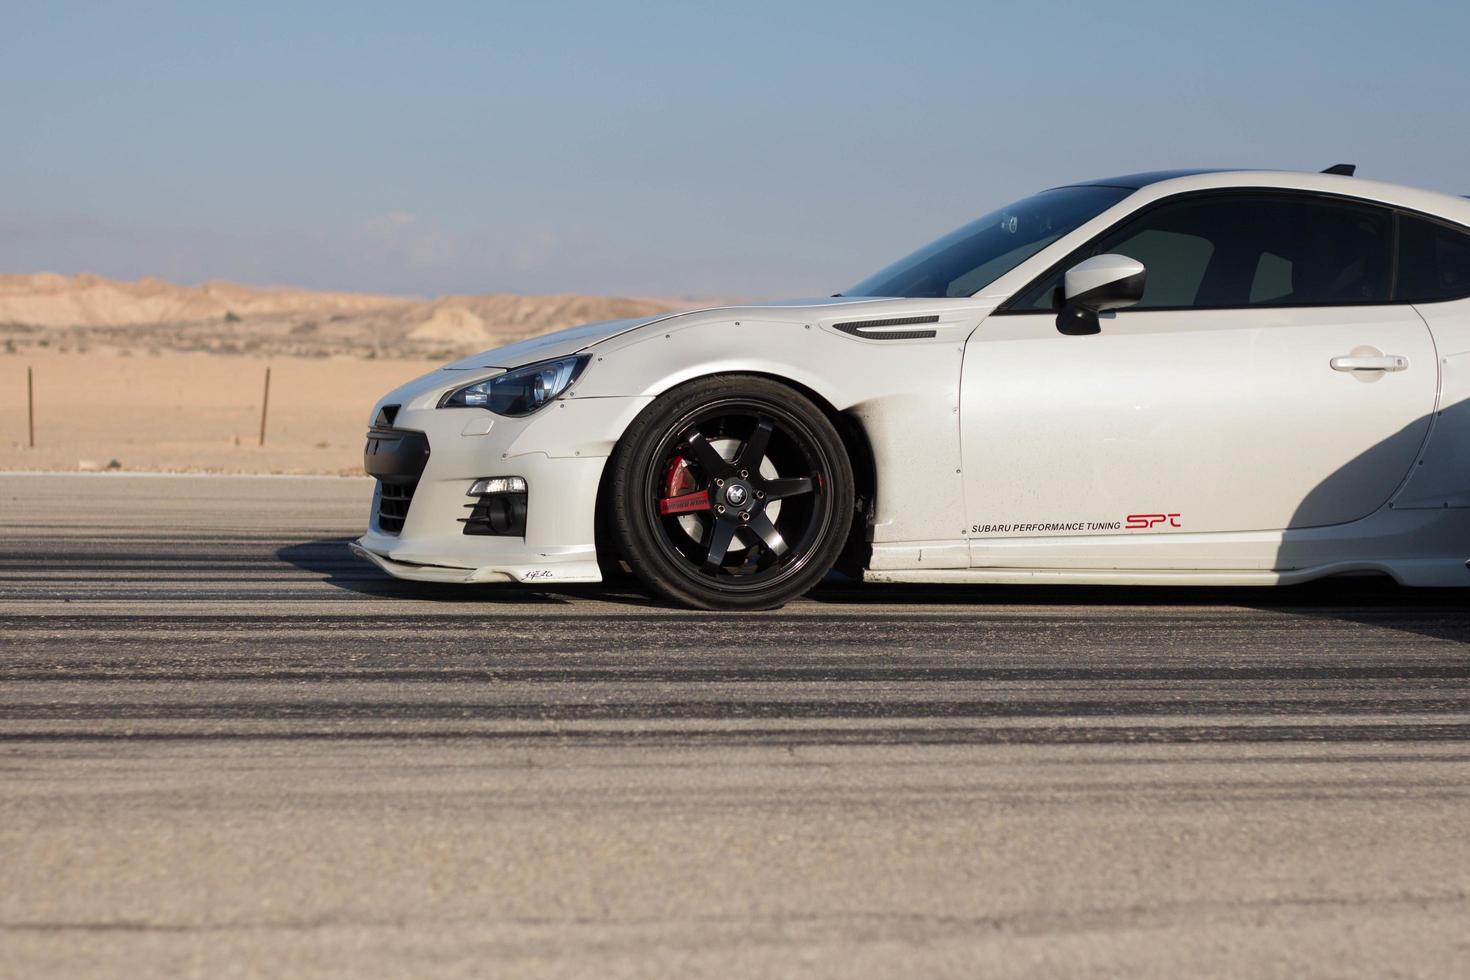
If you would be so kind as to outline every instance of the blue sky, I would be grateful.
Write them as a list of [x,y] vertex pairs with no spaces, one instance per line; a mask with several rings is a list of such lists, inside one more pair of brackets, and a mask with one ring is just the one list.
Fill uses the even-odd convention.
[[414,294],[494,291],[749,296],[829,294],[970,218],[1049,184],[1139,170],[1208,164],[1313,169],[1348,160],[1369,176],[1470,194],[1470,73],[1462,53],[1470,28],[1470,3],[1143,2],[848,2],[390,3],[51,3],[0,4],[0,271],[60,271],[197,282],[212,278]]

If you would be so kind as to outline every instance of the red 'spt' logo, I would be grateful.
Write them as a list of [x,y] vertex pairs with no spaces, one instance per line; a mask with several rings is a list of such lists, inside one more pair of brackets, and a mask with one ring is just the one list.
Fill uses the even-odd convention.
[[1183,527],[1179,521],[1180,514],[1175,513],[1167,514],[1131,514],[1126,517],[1126,529],[1132,530],[1143,529],[1151,529],[1157,526],[1164,525],[1175,528]]

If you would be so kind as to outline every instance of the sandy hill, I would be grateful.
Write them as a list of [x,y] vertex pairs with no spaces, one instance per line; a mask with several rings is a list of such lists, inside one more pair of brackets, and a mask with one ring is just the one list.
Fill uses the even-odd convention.
[[66,276],[42,273],[27,275],[0,275],[0,346],[9,351],[31,348],[82,349],[95,346],[159,350],[204,350],[274,354],[323,355],[349,353],[365,356],[434,357],[467,353],[580,323],[654,314],[695,305],[687,301],[568,295],[535,296],[499,293],[423,299],[212,282],[186,287],[151,278],[128,282],[90,275]]

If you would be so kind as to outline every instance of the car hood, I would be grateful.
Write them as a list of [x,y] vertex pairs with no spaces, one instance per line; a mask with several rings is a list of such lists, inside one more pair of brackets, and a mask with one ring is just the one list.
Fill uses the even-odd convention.
[[540,361],[568,355],[632,329],[655,322],[676,314],[666,314],[653,317],[612,320],[580,325],[475,354],[444,366],[443,370],[473,370],[489,368],[509,369]]
[[724,316],[770,310],[798,308],[816,309],[859,304],[883,304],[903,301],[890,298],[853,297],[826,297],[822,298],[699,308],[647,317],[605,321],[578,326],[466,357],[408,382],[378,400],[370,417],[370,424],[377,424],[380,411],[385,405],[431,408],[443,393],[468,380],[451,372],[494,372],[510,370],[537,362],[575,354],[612,338],[676,318],[701,314]]
[[577,326],[475,354],[444,366],[443,370],[463,371],[497,368],[507,370],[536,362],[570,355],[627,332],[678,317],[720,310],[828,306],[875,301],[870,297],[836,297],[816,299],[803,299],[690,309],[647,317],[605,321]]

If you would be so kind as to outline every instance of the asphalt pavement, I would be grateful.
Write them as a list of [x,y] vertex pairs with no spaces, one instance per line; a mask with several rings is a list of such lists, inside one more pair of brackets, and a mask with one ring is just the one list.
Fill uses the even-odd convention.
[[1276,590],[828,586],[776,613],[687,613],[623,585],[560,590],[397,583],[348,553],[371,498],[367,480],[99,475],[0,477],[0,976],[793,976],[1444,977],[1470,974],[1470,606],[1464,593],[1414,591],[1367,579]]

